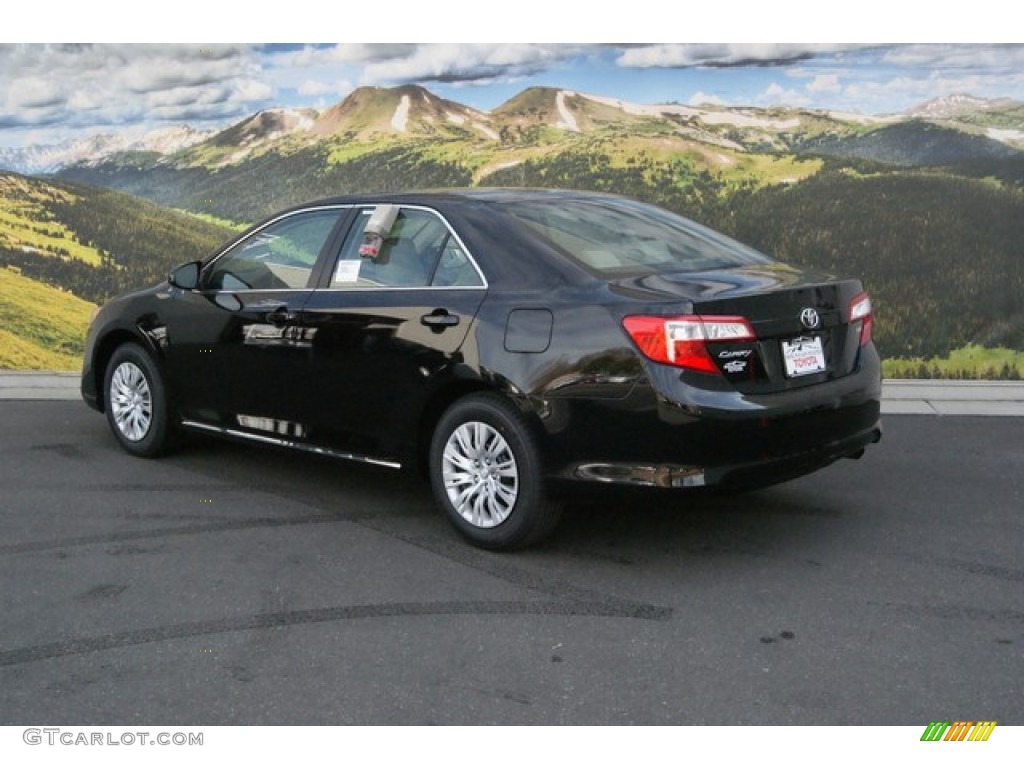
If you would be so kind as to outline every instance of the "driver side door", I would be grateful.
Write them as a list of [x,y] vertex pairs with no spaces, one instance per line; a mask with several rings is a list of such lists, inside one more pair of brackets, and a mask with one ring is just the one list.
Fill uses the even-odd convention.
[[207,425],[250,432],[301,437],[305,432],[309,360],[312,336],[303,324],[303,309],[318,274],[318,268],[348,210],[337,206],[294,211],[271,221],[241,239],[203,267],[198,290],[172,292],[167,310],[168,358],[175,392],[184,419]]

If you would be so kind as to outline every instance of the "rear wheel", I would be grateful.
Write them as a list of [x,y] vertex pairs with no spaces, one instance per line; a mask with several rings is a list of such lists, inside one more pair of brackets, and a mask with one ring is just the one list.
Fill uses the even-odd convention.
[[541,539],[553,529],[560,515],[560,506],[547,498],[544,492],[540,452],[533,429],[526,418],[512,403],[494,393],[476,393],[456,401],[442,416],[432,436],[430,451],[430,477],[435,499],[456,529],[475,545],[490,549],[511,549],[523,547]]
[[117,348],[108,362],[105,377],[106,416],[114,436],[126,451],[136,456],[151,457],[158,455],[168,448],[173,434],[166,388],[156,365],[150,356],[137,344],[127,343]]

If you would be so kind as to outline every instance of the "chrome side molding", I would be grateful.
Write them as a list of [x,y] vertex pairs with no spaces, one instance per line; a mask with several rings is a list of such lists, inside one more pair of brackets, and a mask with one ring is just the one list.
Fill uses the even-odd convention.
[[307,443],[232,429],[190,420],[183,420],[180,424],[183,428],[190,429],[292,449],[339,459],[395,469],[402,469],[401,462],[339,451]]

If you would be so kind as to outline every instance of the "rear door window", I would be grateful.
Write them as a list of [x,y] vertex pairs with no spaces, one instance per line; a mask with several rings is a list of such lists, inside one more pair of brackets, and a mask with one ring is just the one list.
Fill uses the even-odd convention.
[[413,208],[402,208],[374,258],[360,256],[359,250],[364,241],[364,231],[374,208],[360,209],[345,239],[329,283],[330,288],[347,289],[449,287],[471,287],[484,285],[481,278],[459,242],[442,219],[435,212]]

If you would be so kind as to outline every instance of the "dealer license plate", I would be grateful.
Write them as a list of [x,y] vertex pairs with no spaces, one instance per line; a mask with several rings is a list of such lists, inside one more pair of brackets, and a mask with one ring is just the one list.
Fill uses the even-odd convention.
[[826,370],[826,360],[820,337],[802,337],[781,343],[786,375],[791,378],[820,372]]

